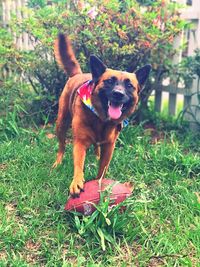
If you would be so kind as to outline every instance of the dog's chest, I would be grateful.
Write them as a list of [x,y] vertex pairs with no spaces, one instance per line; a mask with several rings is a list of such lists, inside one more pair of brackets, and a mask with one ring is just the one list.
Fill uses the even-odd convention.
[[116,135],[118,135],[119,132],[116,125],[114,125],[108,122],[102,122],[98,119],[94,121],[93,121],[92,125],[91,123],[93,133],[93,137],[94,137],[93,143],[99,145],[111,142]]

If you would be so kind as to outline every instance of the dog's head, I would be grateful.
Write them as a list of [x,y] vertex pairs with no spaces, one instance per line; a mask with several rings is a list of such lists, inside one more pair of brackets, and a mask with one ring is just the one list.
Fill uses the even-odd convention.
[[90,56],[90,64],[93,81],[95,85],[92,96],[92,101],[95,108],[99,114],[101,118],[105,120],[109,119],[118,122],[131,115],[134,111],[137,105],[139,99],[139,95],[149,75],[151,69],[151,65],[146,65],[138,70],[134,73],[132,73],[114,70],[107,68],[101,60],[95,56]]

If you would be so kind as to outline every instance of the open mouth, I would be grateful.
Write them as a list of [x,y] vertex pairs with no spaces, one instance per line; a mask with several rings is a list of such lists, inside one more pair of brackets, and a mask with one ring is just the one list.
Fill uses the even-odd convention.
[[108,101],[108,114],[111,119],[119,119],[122,114],[122,112],[123,104],[118,105],[110,101]]

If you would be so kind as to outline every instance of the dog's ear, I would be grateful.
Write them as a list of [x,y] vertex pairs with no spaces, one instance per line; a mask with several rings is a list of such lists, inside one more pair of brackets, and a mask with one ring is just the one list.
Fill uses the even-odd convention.
[[93,55],[91,55],[90,58],[90,66],[93,80],[95,81],[93,82],[97,82],[100,77],[105,71],[107,67],[104,64],[99,58]]
[[147,64],[149,65],[146,65],[142,67],[135,72],[136,76],[136,77],[141,88],[141,89],[143,88],[148,77],[151,70],[151,65]]

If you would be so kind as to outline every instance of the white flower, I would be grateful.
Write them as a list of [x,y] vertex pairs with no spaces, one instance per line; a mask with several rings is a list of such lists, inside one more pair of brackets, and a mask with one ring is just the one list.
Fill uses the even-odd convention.
[[92,19],[95,19],[98,13],[96,7],[92,7],[88,12],[88,14],[87,12],[88,16]]

